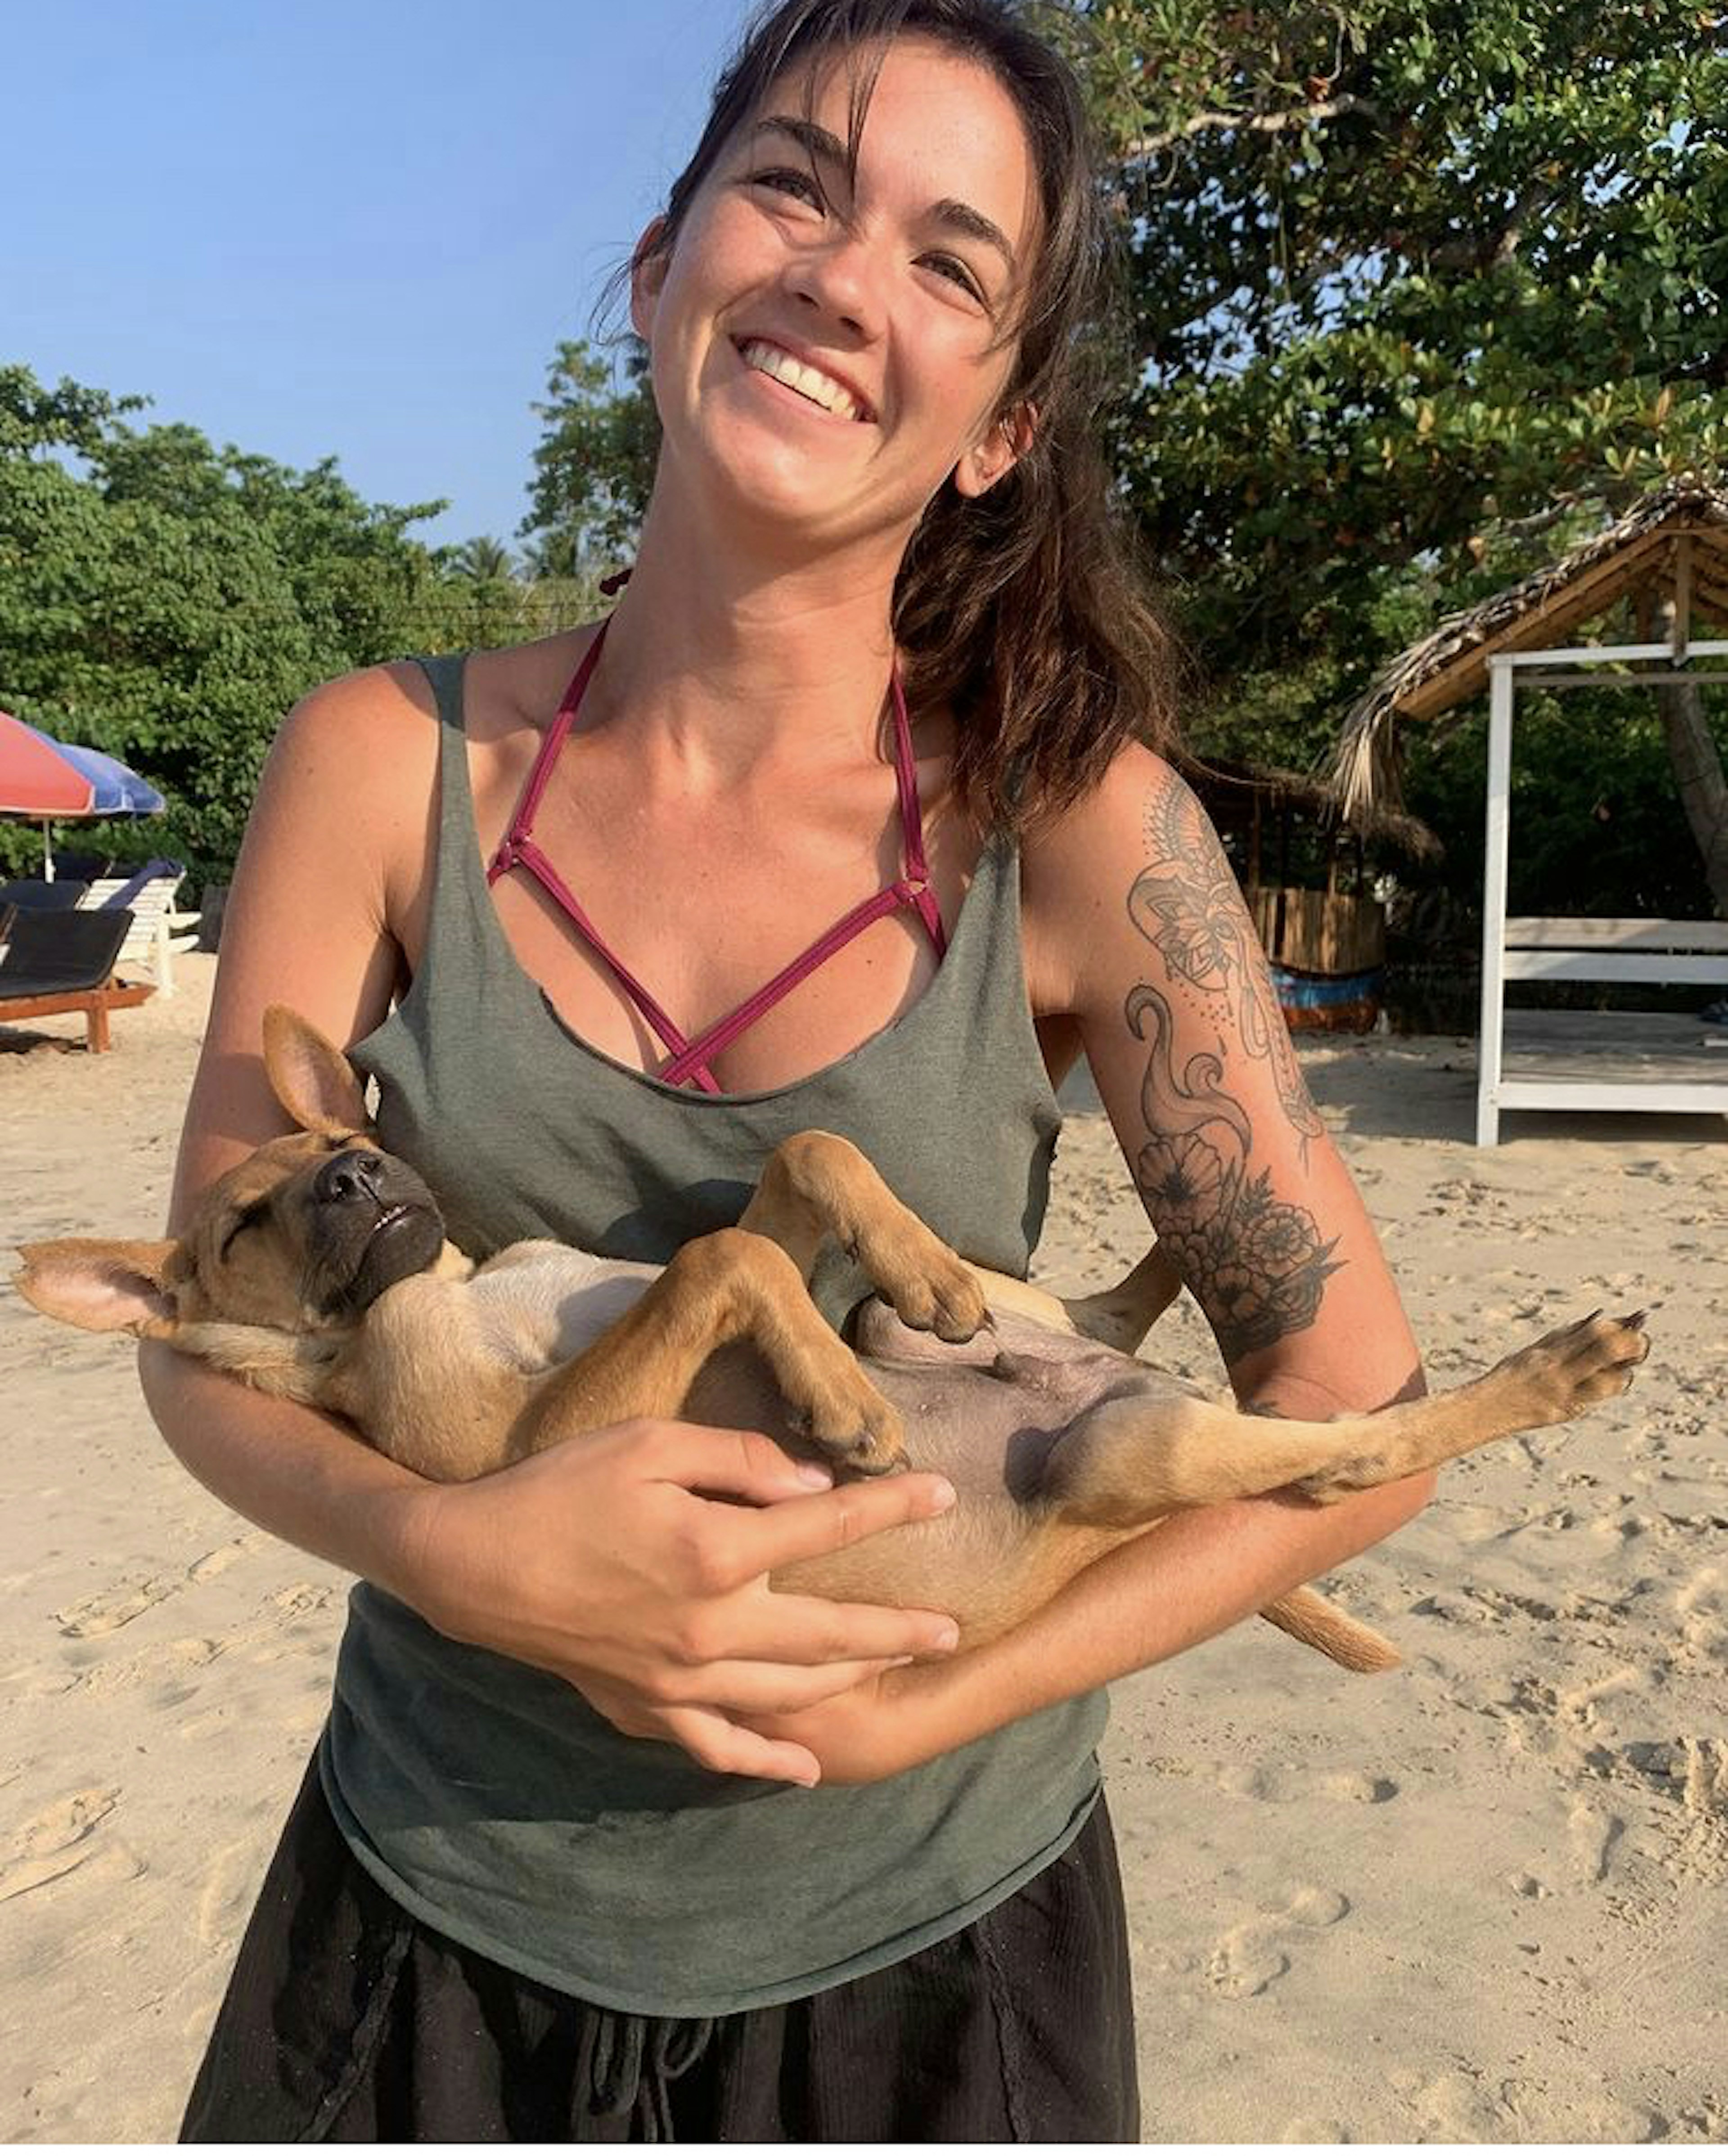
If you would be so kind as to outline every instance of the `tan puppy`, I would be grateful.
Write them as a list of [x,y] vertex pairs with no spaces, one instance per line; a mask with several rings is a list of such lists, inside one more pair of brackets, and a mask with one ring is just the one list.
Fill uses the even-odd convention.
[[[25,1246],[19,1287],[45,1313],[84,1327],[161,1338],[265,1390],[344,1415],[382,1452],[434,1480],[476,1477],[584,1431],[641,1415],[754,1429],[858,1472],[884,1472],[907,1459],[949,1476],[961,1502],[942,1517],[900,1527],[776,1575],[776,1583],[842,1599],[950,1610],[973,1645],[1015,1624],[1087,1563],[1175,1511],[1293,1485],[1319,1502],[1409,1476],[1501,1436],[1562,1421],[1623,1390],[1647,1349],[1641,1317],[1587,1319],[1513,1355],[1473,1383],[1427,1399],[1321,1424],[1247,1416],[1132,1358],[1131,1350],[1180,1286],[1155,1250],[1117,1291],[1068,1303],[964,1263],[895,1199],[858,1151],[840,1137],[810,1132],[777,1149],[739,1225],[692,1241],[664,1269],[600,1260],[548,1241],[520,1243],[476,1266],[448,1243],[431,1194],[368,1134],[362,1085],[342,1054],[293,1013],[275,1006],[265,1018],[265,1067],[297,1133],[268,1142],[210,1187],[185,1238],[157,1242],[57,1241]],[[1263,1614],[1352,1668],[1386,1668],[1397,1659],[1385,1642],[1301,1589]],[[805,1291],[817,1250],[831,1235],[857,1256],[879,1292],[858,1314],[855,1355],[822,1322]]]

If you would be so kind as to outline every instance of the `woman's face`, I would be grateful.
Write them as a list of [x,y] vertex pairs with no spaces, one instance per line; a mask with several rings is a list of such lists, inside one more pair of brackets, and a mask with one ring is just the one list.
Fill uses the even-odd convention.
[[964,492],[980,492],[1012,464],[1019,431],[1000,417],[1016,350],[1011,331],[1039,236],[1035,172],[1023,126],[1013,100],[990,72],[926,39],[908,36],[889,46],[870,100],[852,185],[845,166],[849,89],[846,68],[832,65],[814,90],[802,72],[784,78],[734,138],[693,198],[671,254],[638,268],[633,298],[635,326],[651,346],[653,382],[672,467],[723,490],[737,511],[792,526],[811,540],[831,543],[878,534],[902,546],[933,493],[950,477]]

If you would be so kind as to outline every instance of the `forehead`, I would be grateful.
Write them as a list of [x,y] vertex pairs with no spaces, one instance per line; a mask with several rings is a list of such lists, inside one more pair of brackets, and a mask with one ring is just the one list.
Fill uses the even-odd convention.
[[794,64],[773,80],[739,134],[748,141],[764,123],[779,116],[813,121],[844,146],[857,126],[856,157],[861,183],[877,190],[890,187],[926,204],[959,200],[990,218],[1019,249],[1036,223],[1037,174],[1024,119],[1013,96],[990,68],[931,38],[908,34],[879,48],[853,48]]
[[250,1204],[280,1185],[285,1177],[312,1159],[324,1157],[331,1149],[331,1142],[316,1134],[302,1132],[274,1140],[256,1150],[218,1180],[212,1194],[224,1209],[234,1209]]

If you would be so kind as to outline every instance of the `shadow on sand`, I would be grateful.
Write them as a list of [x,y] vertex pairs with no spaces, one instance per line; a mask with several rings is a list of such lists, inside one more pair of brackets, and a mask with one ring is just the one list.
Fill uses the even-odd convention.
[[[1474,1147],[1477,1070],[1474,1040],[1458,1036],[1377,1036],[1298,1042],[1304,1074],[1316,1104],[1333,1132],[1356,1137],[1435,1141]],[[1728,1142],[1728,1121],[1715,1115],[1506,1111],[1501,1121],[1501,1144],[1534,1141],[1581,1140],[1614,1144],[1690,1143]],[[1066,1079],[1057,1096],[1065,1114],[1098,1112],[1102,1105],[1088,1068],[1083,1063]]]

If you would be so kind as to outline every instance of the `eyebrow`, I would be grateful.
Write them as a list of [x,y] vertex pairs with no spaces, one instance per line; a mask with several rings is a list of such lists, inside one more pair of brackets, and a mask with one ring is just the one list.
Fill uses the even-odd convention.
[[[1011,274],[1017,270],[1017,259],[1012,244],[997,223],[972,206],[954,198],[944,198],[933,205],[929,215],[944,228],[988,245],[1000,254]],[[829,130],[810,120],[789,115],[769,115],[755,123],[751,134],[781,133],[793,139],[814,161],[846,165],[849,162],[846,146]]]

